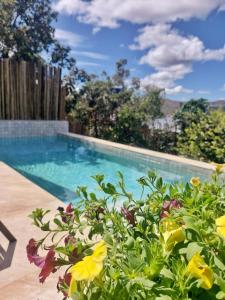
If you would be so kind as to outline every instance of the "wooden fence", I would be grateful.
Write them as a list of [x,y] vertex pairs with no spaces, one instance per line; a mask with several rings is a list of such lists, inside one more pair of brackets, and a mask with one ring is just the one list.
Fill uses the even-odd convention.
[[17,61],[9,59],[0,59],[0,119],[7,120],[61,120],[65,119],[65,90],[61,85],[61,69],[42,64],[23,61]]

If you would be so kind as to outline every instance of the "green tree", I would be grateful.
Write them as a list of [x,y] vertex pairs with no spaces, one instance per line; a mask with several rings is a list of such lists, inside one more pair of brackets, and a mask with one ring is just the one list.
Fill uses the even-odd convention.
[[127,60],[125,59],[120,59],[120,60],[116,62],[116,71],[112,79],[113,79],[114,84],[119,87],[125,88],[125,80],[129,77],[130,73],[130,71],[129,70],[125,68],[127,64]]
[[208,101],[205,99],[202,98],[198,99],[192,99],[184,104],[175,114],[174,119],[182,132],[193,123],[197,123],[202,114],[202,113],[206,113],[208,110]]
[[197,159],[219,163],[225,163],[225,113],[222,111],[214,111],[207,114],[202,113],[197,123],[193,122],[185,129],[183,136],[182,134],[178,139],[178,146],[177,144],[178,153],[184,155]]
[[116,117],[115,123],[112,129],[110,138],[114,141],[129,144],[140,146],[147,146],[146,142],[143,137],[141,130],[145,121],[146,121],[146,116],[143,115],[140,111],[138,106],[134,102],[124,104],[120,109]]
[[65,48],[55,39],[54,34],[55,30],[52,24],[57,19],[57,13],[52,8],[52,0],[1,0],[0,5],[0,57],[4,58],[13,57],[16,59],[21,59],[29,61],[36,61],[41,59],[41,55],[43,52],[52,53],[52,63],[67,67],[72,65],[75,62],[73,58],[69,58],[69,48]]
[[[126,143],[141,146],[148,146],[152,147],[152,142],[158,135],[158,131],[152,130],[150,140],[144,138],[143,131],[157,118],[162,117],[161,107],[163,100],[163,90],[152,86],[146,87],[144,93],[139,92],[140,86],[140,78],[133,78],[131,86],[126,84],[126,79],[128,79],[129,71],[125,68],[127,61],[123,59],[116,63],[116,71],[114,75],[110,76],[104,71],[101,77],[91,76],[84,78],[83,82],[80,82],[80,73],[75,69],[75,75],[67,77],[66,82],[68,92],[67,99],[67,112],[74,120],[79,122],[82,128],[86,127],[84,132],[96,137],[107,139],[118,142]],[[160,146],[160,150],[164,149],[165,139],[162,146]],[[157,142],[157,145],[161,145],[162,143]],[[150,135],[146,135],[149,139]]]
[[163,103],[163,97],[164,89],[161,89],[155,86],[146,86],[144,96],[141,98],[140,109],[144,114],[148,115],[149,119],[149,121],[153,121],[157,118],[159,118],[163,116],[163,114],[161,110],[161,107]]

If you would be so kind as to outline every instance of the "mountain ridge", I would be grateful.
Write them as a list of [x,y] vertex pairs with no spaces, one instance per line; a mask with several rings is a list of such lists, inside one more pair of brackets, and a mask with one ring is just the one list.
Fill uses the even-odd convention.
[[[174,114],[186,101],[182,101],[169,99],[163,99],[162,109],[161,107],[162,113],[166,116],[170,116]],[[225,110],[225,100],[221,99],[222,100],[214,100],[209,101],[209,106],[214,109],[219,108],[221,108]]]

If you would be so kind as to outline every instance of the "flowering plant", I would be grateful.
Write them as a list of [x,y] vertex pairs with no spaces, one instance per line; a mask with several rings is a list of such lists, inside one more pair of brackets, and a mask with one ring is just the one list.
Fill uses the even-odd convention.
[[[103,175],[96,175],[94,178],[102,192],[100,197],[88,192],[86,187],[79,187],[78,192],[82,202],[74,208],[71,204],[64,208],[60,207],[53,220],[49,221],[47,217],[49,212],[37,208],[31,215],[34,224],[47,234],[40,241],[30,240],[27,249],[28,260],[41,268],[39,278],[42,283],[52,272],[61,271],[57,287],[59,291],[63,293],[64,299],[85,300],[114,300],[145,299],[156,300],[225,299],[225,188],[221,169],[217,168],[209,182],[203,182],[198,178],[192,178],[188,184],[181,183],[167,184],[153,172],[149,172],[147,176],[137,180],[142,189],[141,197],[137,199],[126,190],[124,177],[120,172],[117,186],[105,182]],[[40,251],[47,251],[46,257],[40,257]]]

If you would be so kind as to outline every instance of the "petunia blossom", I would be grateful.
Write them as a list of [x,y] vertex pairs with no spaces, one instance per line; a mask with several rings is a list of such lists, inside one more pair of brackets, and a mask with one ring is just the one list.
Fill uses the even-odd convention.
[[72,277],[70,273],[65,273],[63,278],[61,277],[59,277],[57,287],[58,291],[61,291],[65,297],[68,297],[69,288],[71,280]]
[[191,259],[188,264],[187,269],[187,275],[189,275],[194,278],[201,280],[201,284],[200,285],[202,288],[207,290],[212,288],[213,282],[213,273],[209,266],[205,263],[204,259],[201,257],[200,253],[196,253]]
[[216,219],[217,233],[224,237],[225,239],[225,216],[222,216]]
[[45,257],[42,257],[37,253],[38,249],[38,243],[33,239],[31,239],[26,247],[28,260],[31,262],[29,263],[33,263],[38,267],[42,269],[39,275],[39,279],[42,284],[48,276],[49,276],[51,272],[54,272],[56,263],[55,256],[55,252],[51,249],[50,249]]
[[28,259],[30,263],[34,263],[37,267],[42,268],[44,266],[45,262],[45,257],[42,257],[37,254],[38,248],[38,242],[31,238],[26,248],[27,254]]
[[44,282],[46,278],[50,275],[50,273],[54,272],[56,270],[55,268],[56,264],[55,255],[55,251],[51,250],[50,249],[45,259],[45,262],[43,266],[40,274],[39,275],[39,280],[42,284]]
[[191,184],[196,187],[200,185],[201,183],[201,181],[199,177],[192,177],[190,181]]
[[124,217],[131,225],[135,226],[136,222],[135,221],[135,211],[134,209],[130,210],[127,208],[123,208],[125,207],[121,208],[121,211]]
[[171,210],[176,209],[178,209],[182,207],[183,206],[181,202],[179,200],[173,199],[172,200],[168,200],[163,203],[162,209],[160,213],[160,218],[163,218],[168,217],[171,211]]
[[182,227],[180,227],[173,230],[164,232],[163,235],[164,240],[165,244],[165,250],[167,251],[171,251],[176,244],[181,242],[185,240],[185,236],[184,231]]
[[107,254],[107,247],[104,241],[100,241],[100,242],[96,244],[93,248],[93,254],[89,256],[84,257],[83,260],[77,263],[68,270],[68,273],[71,273],[72,277],[70,284],[69,292],[69,296],[70,296],[76,292],[77,286],[76,282],[79,281],[93,281],[95,277],[99,275],[103,268],[103,262]]

